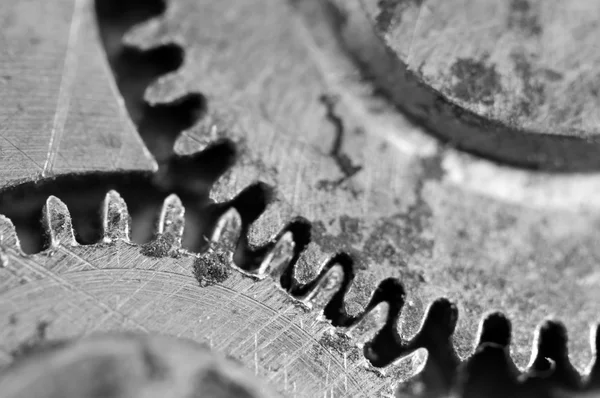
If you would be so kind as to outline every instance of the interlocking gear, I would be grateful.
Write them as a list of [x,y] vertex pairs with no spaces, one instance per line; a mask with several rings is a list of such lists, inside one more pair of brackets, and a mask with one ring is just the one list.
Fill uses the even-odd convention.
[[[208,113],[199,125],[185,132],[175,145],[179,153],[191,153],[217,137],[227,137],[239,144],[241,167],[235,168],[213,188],[212,197],[219,202],[227,200],[257,178],[277,188],[277,197],[249,232],[250,244],[267,240],[285,220],[300,215],[315,221],[312,241],[298,262],[297,277],[305,282],[318,273],[318,266],[334,253],[344,251],[353,254],[356,271],[346,296],[345,310],[335,316],[340,325],[363,311],[380,282],[388,278],[400,279],[409,297],[402,313],[402,337],[408,338],[416,333],[431,302],[442,296],[456,302],[461,313],[453,339],[459,356],[464,358],[473,352],[480,321],[487,311],[498,310],[508,314],[513,325],[512,354],[520,368],[529,363],[535,328],[550,315],[567,324],[571,361],[582,371],[590,361],[589,324],[597,319],[595,268],[599,252],[595,241],[598,213],[593,198],[598,195],[596,176],[533,174],[472,157],[438,143],[371,94],[369,86],[359,80],[357,70],[333,38],[343,18],[318,2],[295,2],[296,9],[259,0],[244,3],[183,0],[169,3],[165,15],[151,20],[127,34],[127,43],[146,49],[172,41],[182,42],[187,49],[184,67],[154,83],[145,94],[150,102],[173,98],[188,92],[201,92],[208,99]],[[337,106],[328,109],[319,100],[323,94],[337,94]],[[202,13],[204,23],[185,22]],[[341,123],[330,123],[334,113]]]
[[[153,330],[207,342],[214,348],[237,358],[247,367],[266,377],[278,390],[300,396],[393,394],[399,383],[404,394],[444,395],[451,391],[466,397],[497,384],[511,392],[554,387],[570,390],[594,387],[578,375],[594,360],[589,345],[589,324],[598,318],[595,260],[600,254],[595,242],[597,182],[594,176],[535,175],[469,156],[437,142],[374,94],[336,39],[344,25],[344,15],[322,2],[218,1],[172,0],[164,13],[129,32],[125,42],[142,52],[177,44],[186,48],[182,68],[157,80],[145,93],[151,107],[196,93],[206,100],[206,113],[199,123],[182,134],[174,145],[179,157],[208,150],[216,140],[231,139],[238,148],[238,166],[229,170],[210,191],[221,212],[206,253],[196,254],[180,249],[183,224],[181,200],[170,195],[164,204],[156,241],[142,246],[130,243],[127,209],[117,193],[111,192],[104,203],[104,241],[88,246],[76,244],[67,207],[54,196],[47,201],[44,217],[51,246],[41,254],[22,255],[12,224],[4,218],[2,234],[3,259],[0,313],[16,315],[2,320],[2,341],[7,355],[39,321],[49,321],[48,338],[70,337],[106,329]],[[266,188],[242,191],[258,180],[277,189],[265,210]],[[309,239],[305,221],[288,224],[299,215],[314,222]],[[545,320],[550,315],[565,323],[569,331],[568,352],[565,327],[560,323]],[[508,352],[525,374],[518,380],[519,371],[509,358]]]

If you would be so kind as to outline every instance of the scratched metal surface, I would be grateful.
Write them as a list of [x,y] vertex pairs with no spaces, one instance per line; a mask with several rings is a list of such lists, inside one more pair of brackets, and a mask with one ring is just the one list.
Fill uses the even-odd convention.
[[1,127],[0,186],[74,172],[129,170],[133,169],[154,170],[156,165],[128,117],[113,80],[101,47],[96,27],[92,0],[62,0],[50,3],[36,0],[25,0],[16,2],[3,2],[0,6],[1,29],[0,42],[0,120]]

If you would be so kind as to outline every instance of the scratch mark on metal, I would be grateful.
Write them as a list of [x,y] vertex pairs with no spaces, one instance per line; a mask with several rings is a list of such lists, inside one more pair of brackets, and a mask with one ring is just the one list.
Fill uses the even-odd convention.
[[56,109],[51,132],[47,157],[42,172],[42,177],[47,177],[52,174],[52,169],[58,152],[66,121],[70,107],[72,86],[75,80],[78,63],[78,55],[76,49],[78,42],[82,16],[83,6],[84,4],[82,0],[75,0],[70,29],[64,64],[60,83]]
[[22,267],[30,270],[57,283],[61,287],[66,290],[74,292],[88,299],[97,307],[112,315],[116,315],[140,328],[140,329],[148,333],[148,330],[138,323],[129,318],[124,314],[116,310],[100,300],[93,295],[83,290],[59,275],[45,268],[42,264],[34,263],[36,266],[33,266],[15,256],[14,261],[15,263],[19,263]]

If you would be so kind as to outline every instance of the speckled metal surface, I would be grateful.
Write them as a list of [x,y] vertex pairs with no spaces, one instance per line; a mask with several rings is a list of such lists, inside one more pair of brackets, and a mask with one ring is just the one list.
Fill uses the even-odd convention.
[[[486,395],[593,389],[598,378],[595,354],[598,314],[597,229],[600,223],[600,180],[594,172],[593,143],[568,136],[564,142],[584,145],[586,153],[574,151],[572,146],[536,145],[549,137],[524,131],[496,123],[435,93],[435,87],[396,68],[404,64],[377,29],[377,8],[397,10],[390,1],[377,4],[357,0],[272,2],[265,0],[172,0],[126,34],[126,46],[140,54],[184,54],[145,91],[145,106],[158,113],[163,105],[194,99],[202,108],[197,124],[186,124],[151,150],[159,164],[158,174],[144,174],[144,185],[157,184],[155,201],[164,201],[156,240],[140,246],[130,242],[127,209],[117,193],[111,192],[104,201],[102,242],[87,246],[76,243],[65,204],[52,196],[44,211],[49,248],[38,254],[22,255],[10,221],[3,219],[2,313],[18,313],[23,320],[14,324],[9,316],[2,330],[6,353],[45,316],[52,318],[48,333],[58,338],[105,328],[155,330],[206,342],[273,382],[280,393],[301,396],[336,395],[351,396],[402,394],[410,396],[476,396],[487,388]],[[200,255],[181,248],[184,200],[197,201],[206,220],[198,235],[211,237]],[[210,198],[218,204],[209,204],[197,186],[179,188],[176,174],[204,164],[180,159],[200,159],[209,152],[223,155],[223,163],[212,163]],[[439,140],[440,123],[449,120],[447,139]],[[494,163],[479,144],[497,149]],[[536,150],[519,146],[512,136],[529,142]],[[29,190],[24,183],[3,198]],[[479,149],[462,145],[465,136]],[[166,195],[176,188],[181,198]]]

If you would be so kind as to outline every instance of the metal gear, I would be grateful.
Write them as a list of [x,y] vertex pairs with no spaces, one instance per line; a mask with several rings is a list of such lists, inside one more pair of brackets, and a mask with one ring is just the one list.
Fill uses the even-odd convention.
[[[461,314],[452,338],[459,358],[466,358],[474,352],[481,320],[489,311],[503,311],[512,321],[511,355],[522,370],[535,362],[534,330],[550,316],[563,322],[569,331],[569,356],[574,366],[583,372],[593,358],[589,346],[590,324],[597,321],[596,259],[600,256],[596,242],[597,212],[598,181],[595,175],[534,174],[467,155],[430,137],[428,131],[411,123],[373,93],[337,39],[356,14],[313,0],[274,5],[264,0],[244,2],[168,1],[165,13],[133,29],[126,37],[128,43],[145,50],[176,41],[186,47],[186,61],[181,69],[156,81],[145,94],[149,102],[164,101],[191,92],[200,92],[207,98],[208,113],[198,125],[182,134],[175,147],[181,153],[192,153],[218,137],[230,137],[240,148],[240,167],[229,172],[210,193],[216,201],[227,201],[244,186],[258,179],[278,188],[277,196],[248,232],[251,247],[275,234],[283,221],[299,214],[315,222],[310,243],[299,259],[295,275],[304,283],[318,275],[318,265],[340,250],[352,254],[355,267],[339,314],[329,314],[337,325],[344,325],[367,308],[372,293],[386,278],[399,278],[409,297],[402,310],[400,334],[405,340],[415,336],[431,303],[442,296],[456,303]],[[202,13],[204,23],[193,24],[193,16]],[[443,316],[435,322],[446,325]]]
[[[205,341],[268,378],[278,390],[302,396],[327,395],[358,396],[394,393],[400,383],[402,394],[442,396],[451,392],[468,397],[496,384],[513,393],[558,389],[583,390],[595,387],[598,369],[588,342],[589,322],[596,322],[597,312],[594,265],[598,252],[595,243],[597,181],[594,175],[542,175],[494,164],[442,145],[374,94],[338,40],[346,32],[348,18],[364,15],[317,1],[273,2],[254,0],[244,2],[171,0],[163,12],[127,34],[127,44],[141,53],[180,46],[186,49],[181,68],[154,82],[145,94],[154,109],[193,94],[207,103],[206,114],[197,125],[186,130],[174,145],[179,157],[211,149],[215,140],[230,139],[237,145],[240,166],[232,169],[211,189],[211,198],[222,204],[208,251],[196,255],[180,248],[183,224],[181,201],[172,195],[165,202],[155,242],[138,246],[129,241],[128,213],[117,193],[111,192],[104,203],[102,243],[84,246],[76,242],[66,206],[53,196],[47,201],[44,213],[50,248],[39,254],[23,255],[11,223],[3,218],[0,314],[18,314],[3,320],[2,340],[6,354],[18,347],[23,335],[49,316],[48,337],[60,339],[107,328],[154,330]],[[258,179],[278,188],[267,209],[265,186],[236,195]],[[309,240],[305,221],[283,225],[299,215],[315,221]],[[550,314],[563,321],[570,331],[568,345],[564,325],[545,320]],[[589,381],[579,375],[592,362]],[[520,376],[508,353],[516,363],[526,373]],[[201,25],[191,17],[202,14]]]
[[90,0],[61,0],[52,4],[38,0],[24,0],[0,4],[0,15],[2,20],[0,88],[2,92],[0,103],[0,122],[2,126],[2,155],[0,159],[0,186],[4,188],[15,184],[72,173],[126,170],[156,170],[156,163],[138,135],[123,106],[97,36],[93,5]]

